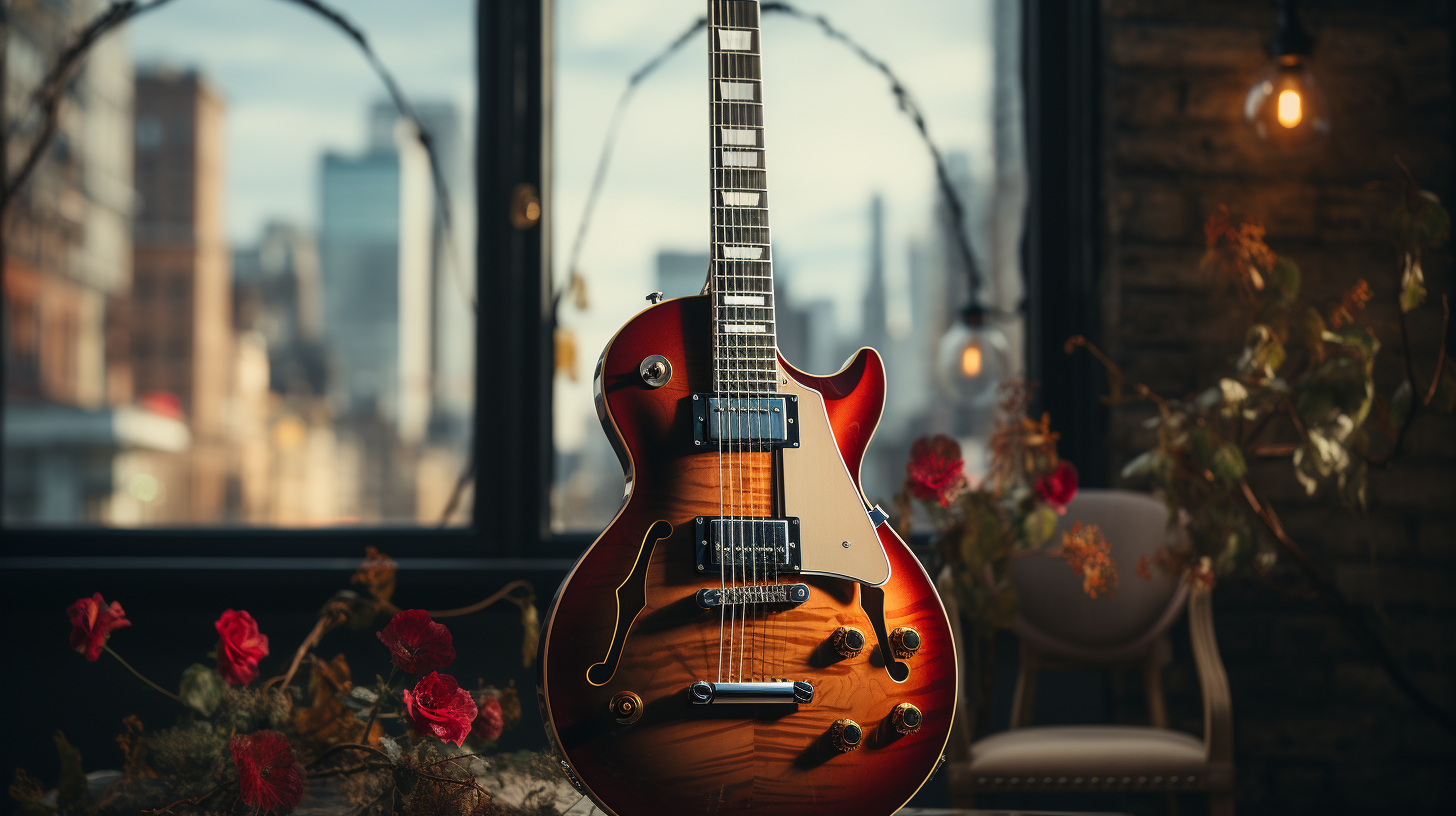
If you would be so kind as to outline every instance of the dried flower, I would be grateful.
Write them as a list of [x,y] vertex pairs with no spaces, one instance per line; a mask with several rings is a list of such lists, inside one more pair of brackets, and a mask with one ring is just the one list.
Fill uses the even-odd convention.
[[390,650],[392,662],[400,669],[408,673],[421,673],[448,666],[457,658],[451,634],[444,625],[433,622],[428,612],[424,610],[407,610],[395,615],[377,635],[378,639]]
[[1075,495],[1078,488],[1078,475],[1076,469],[1069,461],[1061,460],[1052,471],[1037,478],[1035,482],[1035,493],[1060,515],[1064,515],[1067,506]]
[[294,810],[302,798],[304,782],[302,771],[296,760],[286,737],[278,732],[265,730],[233,738],[229,745],[238,774],[241,797],[244,803],[265,812],[283,814]]
[[72,647],[92,662],[98,660],[103,647],[112,631],[130,626],[131,622],[125,619],[123,610],[119,603],[114,601],[108,606],[99,592],[92,597],[79,599],[66,610],[72,625],[70,640]]
[[372,546],[367,546],[365,559],[351,578],[351,583],[363,585],[372,597],[379,603],[388,603],[395,589],[397,564],[386,554]]
[[499,738],[504,729],[504,717],[501,702],[497,697],[489,694],[482,694],[478,701],[478,713],[471,726],[471,735],[486,740],[495,740]]
[[1084,592],[1090,597],[1095,599],[1099,593],[1112,594],[1116,589],[1118,578],[1115,565],[1110,554],[1110,548],[1096,525],[1085,525],[1075,521],[1070,530],[1063,533],[1062,556],[1074,573],[1082,575]]
[[1368,302],[1373,298],[1373,293],[1365,279],[1359,279],[1355,285],[1345,293],[1340,303],[1331,311],[1329,321],[1331,328],[1338,329],[1355,321],[1354,313],[1363,309]]
[[1135,573],[1142,579],[1146,581],[1151,581],[1154,577],[1151,570],[1151,566],[1152,562],[1147,555],[1141,555],[1135,569]]
[[213,624],[220,637],[217,653],[219,674],[231,685],[246,685],[258,677],[258,661],[269,654],[268,638],[260,633],[256,622],[248,612],[229,609]]
[[1221,205],[1205,224],[1206,251],[1200,265],[1202,269],[1212,271],[1221,282],[1234,285],[1246,302],[1252,302],[1256,293],[1265,289],[1264,278],[1272,271],[1276,260],[1275,254],[1264,241],[1265,227],[1256,220],[1243,214],[1231,213],[1226,206]]
[[407,719],[416,733],[432,735],[443,741],[460,745],[469,733],[479,709],[469,692],[461,688],[453,677],[432,672],[420,680],[412,690],[403,691]]
[[1187,579],[1190,584],[1211,588],[1215,585],[1216,579],[1212,559],[1207,556],[1203,556],[1194,563],[1187,573]]
[[959,443],[944,434],[933,437],[922,437],[913,443],[910,460],[906,465],[907,477],[907,486],[912,494],[924,501],[936,500],[944,507],[948,507],[956,495],[968,486],[964,473],[964,462]]

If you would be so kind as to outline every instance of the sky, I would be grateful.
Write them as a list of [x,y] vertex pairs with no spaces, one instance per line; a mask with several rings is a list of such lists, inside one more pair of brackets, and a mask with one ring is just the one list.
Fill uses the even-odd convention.
[[[811,24],[772,13],[762,21],[766,139],[776,273],[799,302],[830,299],[842,334],[857,333],[867,263],[869,200],[877,193],[885,199],[888,305],[892,319],[905,320],[908,245],[931,234],[933,165],[908,118],[898,111],[885,79]],[[355,152],[364,144],[366,110],[384,91],[355,45],[309,11],[282,0],[179,0],[127,26],[135,62],[200,69],[227,99],[227,232],[236,246],[254,242],[270,219],[316,225],[320,155],[327,150]],[[576,449],[595,431],[589,377],[597,354],[617,328],[645,305],[644,295],[655,288],[654,258],[661,249],[707,252],[706,35],[693,39],[640,87],[629,110],[579,265],[589,289],[589,310],[562,309],[561,322],[577,334],[579,381],[557,380],[555,427],[558,447]],[[552,217],[554,277],[566,280],[565,264],[613,107],[629,76],[704,12],[702,0],[556,0]],[[822,13],[897,72],[920,106],[942,150],[967,153],[974,176],[989,172],[991,83],[991,0],[794,0],[806,12]],[[412,99],[453,101],[473,124],[475,95],[475,0],[336,0],[335,6],[360,28]]]

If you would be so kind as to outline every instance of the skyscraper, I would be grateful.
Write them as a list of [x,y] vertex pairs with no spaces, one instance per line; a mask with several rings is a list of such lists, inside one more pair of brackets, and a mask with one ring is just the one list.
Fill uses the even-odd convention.
[[163,396],[175,402],[193,431],[186,484],[170,487],[175,497],[184,495],[188,521],[216,521],[224,515],[225,490],[229,461],[225,411],[234,376],[230,256],[224,229],[224,103],[220,94],[195,72],[157,69],[141,72],[136,82],[135,175],[139,202],[134,229],[134,281],[132,295],[132,364],[137,394]]

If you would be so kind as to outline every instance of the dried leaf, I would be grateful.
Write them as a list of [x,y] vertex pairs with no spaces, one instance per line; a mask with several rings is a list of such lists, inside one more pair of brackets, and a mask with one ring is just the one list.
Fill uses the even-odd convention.
[[213,668],[195,662],[185,670],[179,688],[179,694],[183,704],[205,717],[211,717],[220,702],[224,683],[222,679]]
[[554,330],[554,370],[556,374],[564,374],[571,382],[576,382],[579,378],[577,362],[577,340],[575,332],[571,328],[559,327]]
[[60,777],[57,788],[57,803],[59,811],[64,814],[78,813],[84,806],[89,796],[89,788],[79,751],[68,742],[63,732],[57,730],[53,736],[60,762]]
[[1364,309],[1367,303],[1372,299],[1373,295],[1368,284],[1364,279],[1360,279],[1342,298],[1341,302],[1332,310],[1329,321],[1331,328],[1338,329],[1355,321],[1355,313]]
[[395,589],[397,564],[386,554],[372,546],[367,546],[365,559],[351,578],[351,583],[362,585],[378,603],[389,603]]
[[44,790],[40,782],[23,769],[16,768],[12,782],[9,788],[9,795],[17,804],[17,813],[23,816],[41,816],[54,813],[54,809],[47,806],[42,802],[44,795]]
[[1420,306],[1425,300],[1427,293],[1424,283],[1424,277],[1419,256],[1408,253],[1405,256],[1405,266],[1402,274],[1401,285],[1400,305],[1402,312],[1409,312]]
[[1039,548],[1052,538],[1055,533],[1059,517],[1055,510],[1045,504],[1041,504],[1027,515],[1023,523],[1023,536],[1026,549]]
[[523,634],[521,650],[522,660],[522,666],[530,667],[537,655],[540,636],[539,616],[536,607],[533,603],[524,603],[521,609],[521,619]]

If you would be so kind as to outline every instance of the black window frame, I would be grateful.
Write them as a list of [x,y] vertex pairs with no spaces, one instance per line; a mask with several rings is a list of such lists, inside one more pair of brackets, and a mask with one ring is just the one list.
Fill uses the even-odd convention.
[[[4,539],[0,567],[42,568],[101,556],[354,559],[369,545],[399,557],[461,559],[494,569],[537,567],[563,571],[596,535],[550,531],[552,469],[553,305],[550,254],[553,1],[549,0],[490,0],[477,3],[477,268],[476,397],[471,452],[475,479],[471,523],[459,529],[386,526],[315,529],[236,527],[118,529],[101,527],[0,527]],[[1100,104],[1101,82],[1100,11],[1094,2],[1022,0],[1028,172],[1031,183],[1024,253],[1028,308],[1027,359],[1030,379],[1040,381],[1039,407],[1049,411],[1064,440],[1064,455],[1079,464],[1085,485],[1105,484],[1107,414],[1096,398],[1102,388],[1101,372],[1062,353],[1061,344],[1071,333],[1100,338]],[[512,204],[523,189],[538,195],[541,218],[523,230],[512,222]]]

